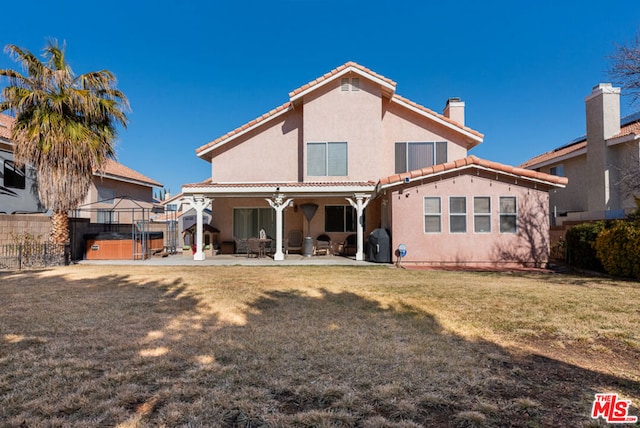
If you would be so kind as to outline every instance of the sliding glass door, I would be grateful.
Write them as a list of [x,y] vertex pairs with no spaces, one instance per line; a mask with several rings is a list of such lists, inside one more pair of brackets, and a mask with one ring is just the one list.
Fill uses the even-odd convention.
[[264,229],[267,235],[272,238],[275,238],[275,211],[271,208],[234,208],[233,213],[233,228],[234,238],[243,239],[259,236],[260,229]]

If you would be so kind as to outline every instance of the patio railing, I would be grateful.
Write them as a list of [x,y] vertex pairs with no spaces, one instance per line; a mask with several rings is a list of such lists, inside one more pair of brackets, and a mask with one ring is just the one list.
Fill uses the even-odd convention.
[[17,244],[10,244],[0,245],[0,269],[13,270],[17,270],[39,268],[64,265],[68,259],[68,249],[64,245],[44,243],[21,243]]

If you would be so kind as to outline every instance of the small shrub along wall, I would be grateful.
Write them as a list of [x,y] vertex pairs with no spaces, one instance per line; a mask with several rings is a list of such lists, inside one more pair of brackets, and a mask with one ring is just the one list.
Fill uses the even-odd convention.
[[567,262],[570,265],[579,268],[604,272],[604,268],[597,255],[595,247],[595,243],[598,236],[604,227],[604,222],[597,222],[593,223],[585,223],[570,227],[566,233],[566,240]]
[[633,278],[640,278],[640,223],[617,220],[606,226],[608,227],[601,231],[597,237],[595,245],[598,259],[600,260],[607,273],[618,276]]

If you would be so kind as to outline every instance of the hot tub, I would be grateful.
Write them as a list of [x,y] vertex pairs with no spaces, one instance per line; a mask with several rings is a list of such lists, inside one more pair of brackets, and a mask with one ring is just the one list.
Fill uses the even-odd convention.
[[163,232],[149,232],[144,235],[146,242],[146,251],[143,252],[141,240],[139,234],[134,245],[131,233],[125,233],[105,232],[107,233],[90,234],[84,235],[86,246],[86,260],[121,260],[144,259],[149,258],[153,251],[163,249],[164,243]]

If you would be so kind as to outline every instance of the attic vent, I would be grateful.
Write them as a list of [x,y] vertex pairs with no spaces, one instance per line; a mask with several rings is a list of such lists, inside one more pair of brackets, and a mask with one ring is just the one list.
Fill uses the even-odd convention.
[[349,91],[349,78],[342,78],[341,81],[341,91]]
[[359,91],[360,87],[359,82],[359,78],[352,78],[351,82],[352,86],[352,91]]

